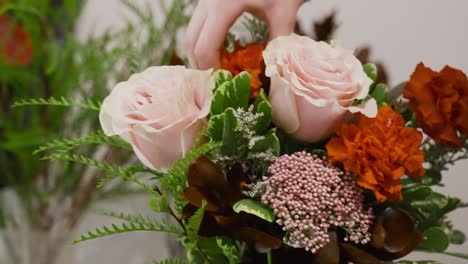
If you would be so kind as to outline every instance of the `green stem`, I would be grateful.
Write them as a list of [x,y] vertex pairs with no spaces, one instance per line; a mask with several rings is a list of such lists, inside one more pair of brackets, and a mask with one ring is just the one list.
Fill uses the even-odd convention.
[[271,250],[266,253],[267,255],[267,262],[268,264],[272,264],[272,257]]

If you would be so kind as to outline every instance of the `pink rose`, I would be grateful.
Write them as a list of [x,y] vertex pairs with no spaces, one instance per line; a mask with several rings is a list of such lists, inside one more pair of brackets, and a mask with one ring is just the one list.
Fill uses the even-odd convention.
[[150,67],[141,73],[133,74],[128,81],[117,84],[110,94],[104,101],[100,113],[100,120],[102,128],[106,135],[118,135],[131,144],[137,156],[144,165],[157,170],[164,171],[171,167],[178,158],[185,155],[190,148],[194,140],[206,124],[210,108],[214,83],[210,71],[189,70],[182,66],[162,66],[160,67]]
[[266,48],[263,54],[266,66],[266,75],[271,78],[271,83],[269,99],[272,105],[274,123],[297,139],[308,142],[314,142],[327,139],[348,112],[360,112],[369,117],[375,117],[377,113],[377,103],[372,99],[360,105],[353,106],[354,100],[366,98],[372,81],[365,73],[362,65],[350,51],[341,48],[334,44],[330,45],[323,42],[317,42],[309,38],[293,34],[289,36],[279,37],[271,41]]

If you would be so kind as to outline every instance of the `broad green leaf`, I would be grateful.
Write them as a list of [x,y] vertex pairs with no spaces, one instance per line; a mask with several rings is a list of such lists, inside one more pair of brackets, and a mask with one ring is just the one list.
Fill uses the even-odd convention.
[[237,203],[233,205],[233,210],[237,213],[241,212],[242,211],[256,216],[269,222],[274,222],[275,220],[275,216],[271,208],[257,201],[250,199],[244,199],[237,202]]
[[386,85],[384,84],[377,84],[371,93],[370,96],[375,99],[379,107],[380,107],[388,103],[388,89]]
[[423,232],[423,235],[427,238],[419,244],[419,248],[425,250],[438,252],[442,252],[446,250],[448,247],[450,243],[449,237],[447,233],[441,228],[437,227],[433,227]]
[[425,186],[421,186],[419,185],[411,188],[407,188],[403,189],[402,193],[405,200],[410,201],[418,200],[422,200],[426,199],[430,194],[431,196],[432,191],[429,187]]
[[235,77],[234,77],[232,81],[234,85],[235,91],[235,97],[236,107],[241,107],[245,109],[247,109],[249,99],[250,91],[250,75],[246,72],[242,72]]
[[214,75],[216,86],[217,87],[224,83],[225,82],[230,82],[232,79],[232,75],[229,71],[225,70],[219,70],[215,72]]
[[220,151],[222,155],[234,155],[237,151],[238,146],[236,145],[235,129],[237,126],[237,122],[238,122],[234,114],[234,109],[230,108],[228,108],[225,112],[223,130],[223,135],[222,140],[223,144]]
[[225,114],[224,113],[222,114],[214,115],[209,119],[207,132],[211,139],[218,141],[221,141],[223,136]]
[[220,114],[224,112],[224,111],[227,107],[226,105],[228,104],[227,99],[227,94],[229,89],[232,89],[232,83],[230,82],[225,82],[219,86],[214,93],[211,106],[211,114],[214,115]]
[[411,201],[411,205],[414,207],[430,212],[435,212],[440,211],[446,207],[449,203],[449,202],[447,197],[443,195],[438,193],[433,192],[423,200],[419,200]]
[[269,150],[270,149],[272,150],[274,155],[277,156],[280,154],[280,143],[278,138],[276,134],[276,129],[272,129],[267,133],[265,134],[265,138],[256,142],[252,150],[259,153],[260,152],[265,152]]
[[371,63],[368,63],[364,65],[363,66],[364,71],[369,78],[374,82],[377,80],[377,69],[376,65]]
[[262,116],[258,118],[257,123],[254,128],[255,132],[259,134],[263,133],[269,126],[271,122],[272,118],[272,110],[271,105],[267,99],[265,93],[262,88],[259,93],[255,102],[254,103],[254,112],[256,113],[260,113],[264,114]]

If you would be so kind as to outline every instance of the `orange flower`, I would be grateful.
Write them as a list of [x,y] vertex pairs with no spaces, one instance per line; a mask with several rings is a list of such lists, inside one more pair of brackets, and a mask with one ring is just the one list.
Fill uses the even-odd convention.
[[459,137],[458,132],[468,135],[468,80],[466,75],[461,71],[447,66],[440,72],[433,71],[429,68],[425,67],[421,62],[417,67],[403,91],[404,96],[409,99],[409,106],[412,111],[416,113],[417,122],[423,128],[424,132],[438,143],[445,143],[454,148],[458,147],[461,143]]
[[416,128],[404,127],[404,119],[389,106],[380,107],[377,118],[368,118],[358,113],[356,124],[342,124],[336,131],[338,136],[330,140],[326,146],[330,162],[342,164],[346,170],[358,173],[357,184],[373,191],[378,202],[383,202],[387,200],[402,200],[400,178],[406,174],[411,177],[419,177],[424,175],[425,171],[422,166],[424,159],[424,152],[419,149],[422,139],[422,134]]
[[6,15],[0,15],[0,59],[2,59],[8,64],[14,66],[26,66],[31,61],[33,54],[33,45],[31,37],[22,25],[19,24],[10,17]]
[[243,71],[247,71],[251,77],[251,89],[250,98],[256,98],[259,90],[262,85],[262,75],[264,74],[264,70],[262,53],[265,48],[264,44],[257,43],[253,43],[249,44],[244,47],[241,46],[237,40],[234,44],[234,52],[230,53],[228,51],[224,50],[221,55],[221,68],[229,71],[234,75],[236,75]]

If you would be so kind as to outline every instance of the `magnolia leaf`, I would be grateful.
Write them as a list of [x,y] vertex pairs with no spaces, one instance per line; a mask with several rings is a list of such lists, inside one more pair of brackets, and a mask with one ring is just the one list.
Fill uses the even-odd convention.
[[368,63],[364,65],[363,66],[364,71],[369,78],[374,82],[377,80],[377,69],[376,65],[371,63]]
[[219,70],[215,72],[214,75],[216,86],[217,87],[224,83],[224,82],[228,82],[232,80],[232,75],[229,71],[225,70]]
[[233,210],[237,213],[241,212],[242,211],[246,213],[254,215],[269,222],[274,222],[275,220],[275,216],[271,208],[257,201],[250,199],[244,199],[237,202],[237,203],[233,205]]
[[442,228],[436,227],[432,227],[434,228],[430,228],[423,232],[423,236],[424,235],[426,239],[422,241],[419,245],[419,249],[427,250],[430,251],[441,252],[445,251],[448,247],[450,243],[450,240],[448,235]]
[[269,150],[271,150],[276,157],[280,154],[280,142],[276,134],[276,129],[272,129],[264,135],[265,137],[264,139],[257,141],[255,145],[253,146],[252,150],[258,153],[265,152]]
[[375,99],[379,107],[380,107],[387,104],[388,102],[388,89],[386,85],[384,84],[379,84],[375,86],[370,95],[371,97]]

